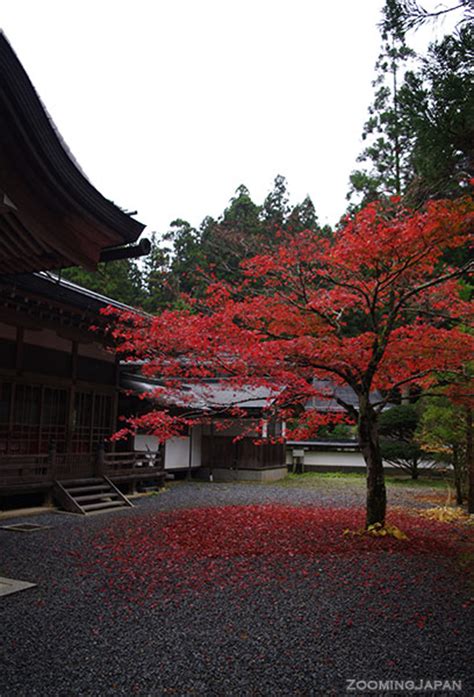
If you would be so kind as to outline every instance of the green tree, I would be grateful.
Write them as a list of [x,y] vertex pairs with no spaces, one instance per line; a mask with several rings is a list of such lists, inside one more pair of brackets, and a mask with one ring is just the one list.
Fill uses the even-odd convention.
[[174,278],[170,271],[170,254],[167,248],[160,246],[156,233],[153,233],[151,239],[151,249],[149,254],[144,258],[142,266],[143,305],[143,309],[152,314],[174,305],[178,292]]
[[364,126],[362,138],[369,143],[357,159],[365,165],[363,169],[354,171],[350,174],[350,189],[347,197],[362,205],[377,199],[382,195],[400,195],[404,189],[407,181],[411,179],[411,168],[409,156],[411,148],[411,124],[405,120],[400,112],[399,93],[409,59],[414,57],[414,51],[407,46],[403,21],[403,11],[400,0],[386,0],[381,26],[382,48],[376,64],[376,78],[373,83],[375,90],[374,100],[369,109],[369,118]]
[[262,213],[262,218],[265,229],[269,235],[272,235],[285,227],[290,212],[288,191],[285,177],[279,174],[275,177],[273,189],[267,196],[263,204]]
[[226,225],[235,229],[242,233],[252,236],[259,234],[261,228],[260,217],[261,207],[255,204],[251,198],[250,193],[245,185],[240,185],[231,199],[228,206],[225,210],[222,219],[222,224]]
[[416,435],[420,420],[418,404],[401,404],[392,407],[382,412],[379,418],[379,433],[381,437],[381,450],[383,459],[387,461],[394,466],[408,472],[413,480],[418,479],[420,462],[432,462],[432,457],[430,453],[422,448],[416,439]]
[[135,261],[130,259],[124,259],[105,263],[99,263],[97,271],[92,272],[76,267],[63,270],[62,275],[65,279],[125,304],[135,307],[143,306],[144,294],[140,269]]
[[343,423],[338,423],[334,424],[331,424],[327,426],[323,426],[318,430],[317,435],[318,440],[333,442],[348,442],[356,440],[356,429],[355,425],[350,425]]
[[241,275],[240,262],[244,259],[255,254],[257,249],[261,248],[261,240],[263,228],[260,218],[261,208],[253,202],[246,186],[240,184],[220,218],[216,221],[212,219],[204,219],[202,227],[201,242],[205,268],[209,273],[220,279],[234,280]]
[[448,35],[439,43],[431,44],[425,57],[421,58],[418,70],[407,72],[405,83],[399,91],[400,110],[406,123],[409,123],[413,136],[411,146],[410,160],[414,178],[408,188],[408,197],[417,205],[428,198],[453,197],[461,194],[468,180],[474,176],[474,89],[472,79],[474,64],[474,32],[472,26],[466,25],[453,35]]
[[437,453],[440,460],[449,462],[453,469],[454,481],[457,503],[461,505],[466,494],[467,477],[466,447],[468,440],[467,423],[463,407],[451,403],[446,396],[437,396],[428,401],[421,417],[418,439],[422,448],[429,449],[432,453]]
[[207,216],[197,230],[180,218],[171,224],[170,229],[163,239],[171,244],[167,259],[161,258],[158,250],[156,254],[159,264],[158,276],[166,275],[166,263],[168,263],[167,290],[164,294],[165,302],[170,297],[178,298],[181,291],[198,297],[202,296],[210,279],[226,280],[234,282],[243,279],[241,262],[281,244],[283,234],[294,234],[305,229],[315,231],[319,229],[315,207],[309,196],[301,203],[290,208],[285,178],[279,174],[275,179],[273,188],[261,207],[253,201],[246,186],[239,185],[222,215],[215,219]]
[[[469,20],[473,12],[472,0],[459,2],[429,13],[414,0],[386,0],[381,27],[384,48],[377,62],[376,92],[363,133],[363,139],[368,141],[368,145],[358,158],[365,166],[351,173],[348,197],[352,202],[350,210],[357,208],[357,202],[365,203],[385,195],[405,195],[408,203],[417,206],[430,198],[455,197],[461,195],[474,171],[474,88],[472,82],[472,74],[474,67],[474,30]],[[406,32],[431,19],[435,19],[460,9],[464,14],[455,31],[436,43],[431,43],[426,54],[415,58],[406,41]]]
[[170,229],[164,236],[164,241],[171,242],[172,250],[170,253],[169,268],[174,288],[174,297],[177,298],[181,292],[192,293],[199,282],[199,269],[203,261],[203,254],[201,244],[201,236],[198,230],[194,228],[186,221],[182,219],[176,219],[170,225]]
[[450,5],[441,4],[437,6],[431,11],[426,9],[416,0],[400,0],[400,5],[403,13],[402,20],[405,30],[416,29],[425,24],[441,20],[447,15],[463,12],[462,17],[458,20],[459,24],[474,22],[474,3],[470,0],[452,0]]
[[286,225],[286,229],[291,233],[296,233],[305,230],[310,230],[315,231],[319,229],[318,218],[313,202],[308,194],[305,198],[302,203],[295,205],[289,214]]

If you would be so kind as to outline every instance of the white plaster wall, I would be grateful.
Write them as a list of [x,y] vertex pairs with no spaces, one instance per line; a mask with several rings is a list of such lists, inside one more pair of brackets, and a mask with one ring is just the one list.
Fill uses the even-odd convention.
[[[332,467],[336,468],[353,467],[365,468],[365,462],[361,453],[356,451],[355,452],[333,451],[305,451],[303,461],[305,465],[311,465]],[[293,464],[292,449],[288,448],[286,454],[286,464]],[[421,462],[419,465],[420,468],[430,467],[431,463],[427,462],[425,463]],[[384,467],[394,468],[394,466],[384,460]]]
[[348,466],[352,467],[356,466],[361,467],[365,467],[365,462],[361,453],[359,452],[310,452],[306,451],[304,455],[304,464],[309,465],[322,465],[340,467]]
[[287,474],[287,467],[280,467],[278,468],[260,470],[249,470],[245,469],[237,470],[232,470],[224,468],[213,468],[212,471],[213,480],[222,482],[243,481],[271,482],[283,479]]
[[[190,440],[189,436],[172,438],[166,441],[165,452],[165,470],[187,469],[189,465],[189,444]],[[191,466],[194,468],[201,466],[201,427],[198,426],[193,428],[192,447],[192,455]]]
[[159,444],[159,440],[156,436],[150,435],[136,435],[134,438],[134,450],[141,452],[149,452],[154,453],[158,450]]

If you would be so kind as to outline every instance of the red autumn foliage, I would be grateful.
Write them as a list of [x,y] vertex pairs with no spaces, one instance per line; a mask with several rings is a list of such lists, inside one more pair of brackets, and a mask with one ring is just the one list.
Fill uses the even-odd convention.
[[[384,579],[376,569],[377,560],[393,554],[408,557],[456,558],[465,547],[465,538],[457,528],[443,524],[398,512],[391,515],[391,522],[401,528],[408,536],[408,540],[399,540],[392,537],[375,538],[370,536],[345,537],[342,530],[359,528],[365,517],[362,510],[297,507],[277,505],[254,505],[189,509],[164,512],[117,521],[92,538],[84,541],[84,548],[72,553],[79,573],[85,576],[99,578],[103,595],[143,604],[179,598],[180,594],[230,587],[240,592],[246,589],[281,582],[294,575],[313,585],[334,583],[336,588],[355,581],[342,576],[336,559],[357,559],[360,575],[356,582],[361,588],[378,588]],[[393,564],[391,580],[399,590],[403,587],[403,573],[397,574]],[[325,560],[332,562],[324,570],[319,567]]]
[[167,311],[154,318],[108,310],[114,316],[110,329],[120,353],[129,359],[145,361],[141,372],[167,380],[161,394],[171,393],[184,377],[188,381],[220,376],[237,386],[270,384],[280,391],[285,386],[284,404],[305,401],[312,391],[306,380],[317,376],[348,384],[359,392],[369,389],[393,390],[395,386],[415,383],[424,386],[432,384],[438,371],[458,371],[472,354],[473,340],[453,320],[472,320],[472,304],[460,299],[457,279],[462,271],[443,262],[443,254],[466,244],[473,226],[472,201],[468,199],[429,202],[425,211],[413,213],[394,203],[391,209],[376,203],[368,206],[329,239],[319,237],[317,232],[305,231],[285,239],[281,247],[272,253],[245,261],[246,281],[237,288],[220,282],[209,286],[205,304],[191,300],[189,311]]
[[[228,386],[266,386],[281,393],[279,399],[268,404],[268,410],[289,416],[292,408],[303,405],[316,392],[309,382],[315,377],[350,386],[357,396],[358,410],[342,403],[351,417],[358,421],[360,445],[368,468],[368,523],[383,522],[385,513],[385,493],[376,422],[378,413],[398,389],[413,385],[426,389],[437,382],[441,372],[444,380],[454,379],[473,355],[474,337],[463,329],[472,318],[472,304],[461,299],[457,280],[470,266],[452,267],[446,261],[446,253],[467,246],[473,223],[472,198],[465,197],[456,201],[430,201],[424,210],[410,211],[399,201],[370,204],[328,238],[310,230],[283,238],[280,248],[244,262],[245,280],[236,287],[221,282],[210,285],[204,302],[189,299],[188,311],[169,311],[150,319],[128,313],[116,313],[110,327],[119,352],[128,359],[144,361],[142,373],[164,379],[169,400],[185,378],[188,383],[208,377],[225,379]],[[141,423],[140,417],[129,424],[132,430],[142,427],[152,432],[154,413],[160,438],[165,436],[162,417],[152,410]],[[371,405],[369,394],[381,389],[383,397],[378,405]],[[322,419],[315,419],[315,427],[321,425]]]

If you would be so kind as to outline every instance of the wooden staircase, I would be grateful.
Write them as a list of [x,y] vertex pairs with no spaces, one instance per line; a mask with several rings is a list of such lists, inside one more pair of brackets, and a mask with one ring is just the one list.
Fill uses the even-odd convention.
[[54,498],[65,511],[84,515],[97,512],[106,512],[134,506],[130,500],[106,477],[93,478],[59,481],[54,481]]

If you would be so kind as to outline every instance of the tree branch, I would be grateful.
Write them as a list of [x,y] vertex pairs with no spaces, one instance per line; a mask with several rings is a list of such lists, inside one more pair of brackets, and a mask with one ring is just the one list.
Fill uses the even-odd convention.
[[440,284],[447,280],[458,277],[468,272],[472,269],[474,269],[474,261],[469,261],[463,266],[453,271],[414,287],[409,291],[400,297],[400,299],[396,307],[397,313],[401,307],[405,304],[406,300],[411,297],[418,294],[422,291],[426,289]]

